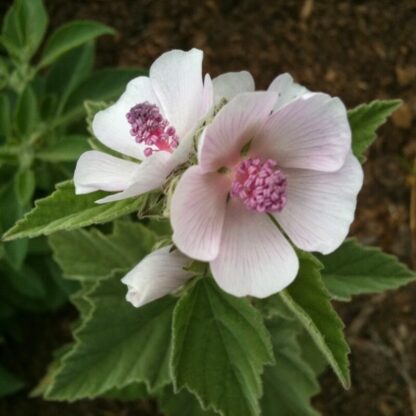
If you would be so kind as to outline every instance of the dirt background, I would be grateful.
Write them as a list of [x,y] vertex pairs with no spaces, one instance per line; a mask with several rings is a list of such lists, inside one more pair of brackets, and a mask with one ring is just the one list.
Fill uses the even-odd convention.
[[[98,66],[131,65],[148,67],[157,56],[169,49],[198,47],[205,51],[205,71],[215,76],[225,71],[247,69],[254,75],[258,88],[266,88],[276,75],[287,71],[308,88],[338,96],[350,107],[377,98],[402,98],[405,104],[379,132],[380,138],[371,149],[365,168],[366,178],[364,188],[360,195],[356,220],[350,232],[367,244],[379,245],[388,252],[395,254],[408,264],[416,258],[416,244],[410,232],[410,168],[416,156],[416,0],[337,1],[333,0],[276,0],[272,1],[236,0],[169,0],[46,0],[53,28],[69,19],[82,18],[99,20],[117,28],[118,37],[101,39],[98,44]],[[346,305],[337,305],[347,327],[347,332],[352,348],[352,388],[347,392],[342,390],[334,376],[329,372],[322,377],[322,393],[314,402],[325,416],[408,416],[416,413],[416,284],[401,290],[383,295],[361,297]],[[24,393],[0,402],[0,415],[40,415],[121,416],[154,414],[154,409],[138,404],[127,405],[108,401],[82,402],[73,405],[49,403],[25,399]],[[30,342],[26,347],[34,352],[20,362],[21,372],[33,382],[40,377],[53,349],[68,337],[68,312],[64,311],[57,317],[35,318],[31,324],[45,344],[38,346]],[[0,0],[0,14],[11,2]],[[40,357],[35,365],[30,357]]]

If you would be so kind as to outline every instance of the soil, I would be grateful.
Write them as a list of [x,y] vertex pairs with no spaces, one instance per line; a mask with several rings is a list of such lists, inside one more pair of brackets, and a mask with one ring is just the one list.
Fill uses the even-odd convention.
[[[265,88],[277,74],[288,71],[299,82],[311,90],[322,91],[338,96],[350,107],[378,98],[403,98],[403,106],[379,132],[379,139],[370,150],[365,168],[365,185],[360,195],[356,219],[350,232],[363,242],[380,246],[386,251],[394,254],[409,265],[416,260],[416,239],[410,232],[410,167],[416,159],[416,3],[412,0],[337,1],[333,0],[277,0],[273,1],[235,0],[169,0],[71,0],[46,0],[53,27],[74,18],[99,20],[117,28],[118,37],[101,39],[98,44],[98,66],[131,65],[148,67],[157,56],[169,49],[198,47],[205,51],[205,70],[214,76],[226,71],[247,69],[254,75],[258,88]],[[350,303],[336,305],[346,324],[348,337],[352,347],[352,389],[344,391],[330,371],[322,376],[322,394],[315,399],[316,407],[326,416],[408,416],[416,413],[416,285],[410,285],[400,290],[379,296],[361,296]],[[84,402],[68,405],[25,399],[25,394],[19,394],[0,403],[0,414],[9,415],[146,415],[155,413],[143,405],[104,401]],[[57,317],[37,318],[31,325],[47,343],[41,347],[30,345],[39,361],[34,365],[30,354],[20,364],[32,382],[41,376],[53,349],[68,338],[69,311],[64,311]],[[0,0],[0,12],[11,2]]]

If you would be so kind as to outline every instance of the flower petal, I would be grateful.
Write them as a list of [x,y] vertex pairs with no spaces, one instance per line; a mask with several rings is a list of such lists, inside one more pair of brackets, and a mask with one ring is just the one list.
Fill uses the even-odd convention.
[[282,212],[274,215],[285,232],[296,246],[307,251],[316,251],[327,254],[335,250],[344,240],[348,233],[349,227],[354,217],[357,195],[363,183],[363,174],[361,166],[353,155],[349,154],[343,167],[338,172],[325,173],[308,170],[286,169],[284,173],[288,174],[287,203]]
[[240,93],[222,108],[218,113],[211,124],[207,128],[204,134],[205,136],[201,143],[199,164],[204,171],[216,171],[220,168],[234,165],[239,161],[242,148],[255,136],[270,113],[275,103],[276,97],[276,93],[264,92]]
[[130,133],[130,125],[127,120],[126,116],[129,111],[134,105],[147,101],[160,107],[160,104],[152,88],[149,78],[141,76],[134,79],[128,83],[125,91],[120,97],[116,103],[104,110],[97,113],[93,120],[92,127],[94,134],[103,144],[112,149],[123,154],[139,159],[144,159],[143,151],[146,146],[142,144],[137,143]]
[[172,165],[171,160],[171,154],[167,152],[158,152],[147,158],[139,164],[137,165],[135,173],[130,182],[129,186],[122,192],[108,196],[96,201],[96,203],[104,203],[116,201],[140,195],[158,188],[163,185],[167,177],[175,166]]
[[216,104],[224,97],[228,102],[238,94],[245,92],[251,92],[255,90],[255,83],[253,78],[251,74],[247,71],[242,71],[238,72],[230,72],[220,75],[213,80],[214,94],[214,100]]
[[312,93],[304,95],[285,106],[270,116],[258,137],[253,143],[252,148],[256,155],[276,160],[281,167],[308,169],[323,171],[335,171],[341,168],[351,147],[351,132],[344,104],[337,98],[333,98],[328,95],[320,93]]
[[221,234],[225,213],[227,194],[230,187],[230,182],[228,176],[217,173],[205,173],[197,166],[192,166],[184,173],[177,186],[172,199],[171,208],[171,222],[174,233],[173,241],[183,253],[192,258],[208,262],[217,256],[221,238]]
[[150,77],[153,88],[158,97],[166,117],[176,130],[181,140],[196,124],[203,115],[204,103],[204,98],[202,76],[202,69],[203,51],[196,49],[192,49],[187,52],[179,50],[173,50],[163,54],[153,63],[150,69]]
[[299,266],[298,259],[293,248],[270,218],[265,214],[260,214],[249,210],[239,201],[232,198],[228,203],[220,249],[218,257],[210,263],[212,274],[217,283],[224,291],[239,297],[249,295],[264,298],[282,290],[290,284],[296,276]]
[[129,288],[125,299],[135,307],[139,307],[164,296],[176,290],[192,277],[192,273],[183,269],[191,261],[177,250],[171,251],[173,246],[168,246],[157,250],[148,255],[121,280]]
[[278,98],[274,107],[274,111],[276,111],[295,99],[309,92],[306,88],[294,82],[292,77],[289,73],[284,73],[275,78],[268,88],[268,91],[272,91],[278,93]]
[[201,109],[202,115],[206,115],[213,106],[213,98],[214,92],[213,87],[213,83],[209,74],[206,74],[204,79],[203,92],[203,100],[202,111]]
[[99,151],[87,151],[81,155],[77,163],[74,175],[74,181],[76,194],[85,194],[99,190],[110,191],[122,191],[129,185],[139,165],[136,163],[121,159]]

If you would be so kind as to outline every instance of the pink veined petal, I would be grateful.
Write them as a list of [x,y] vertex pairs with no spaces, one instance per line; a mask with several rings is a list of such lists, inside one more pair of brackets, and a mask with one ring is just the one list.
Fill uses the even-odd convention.
[[176,290],[192,277],[192,273],[183,269],[191,261],[177,250],[171,251],[173,246],[168,246],[157,250],[148,255],[125,276],[120,280],[129,288],[125,299],[135,307],[140,307],[166,295]]
[[121,192],[108,196],[96,201],[96,203],[104,203],[117,201],[140,195],[158,188],[163,185],[167,177],[173,169],[174,167],[171,162],[171,154],[167,152],[157,152],[140,163],[136,165],[136,170],[127,188]]
[[166,117],[176,130],[180,139],[187,135],[190,130],[194,128],[196,124],[202,116],[203,104],[204,99],[202,75],[202,69],[203,51],[196,49],[192,49],[189,51],[173,50],[163,54],[153,63],[150,69],[150,77],[153,88],[160,102]]
[[288,104],[270,116],[252,145],[251,150],[255,155],[276,160],[280,167],[307,169],[332,172],[341,168],[351,147],[351,132],[344,104],[337,98],[333,98],[328,95],[320,93],[312,93],[304,95]]
[[295,99],[309,92],[306,88],[294,82],[292,77],[289,73],[284,73],[275,78],[268,88],[268,91],[272,91],[278,93],[278,98],[274,107],[274,111],[276,111]]
[[286,169],[285,172],[288,176],[287,203],[282,212],[274,215],[279,224],[295,245],[304,251],[316,251],[327,254],[337,249],[347,236],[350,225],[353,220],[356,206],[357,195],[362,186],[363,180],[363,174],[361,166],[357,159],[351,154],[349,154],[343,167],[337,172],[324,173],[310,170]]
[[293,248],[267,214],[261,214],[248,210],[239,200],[231,199],[228,204],[219,254],[210,264],[213,277],[221,288],[232,295],[241,297],[247,295],[264,298],[282,290],[290,284],[296,277],[299,266],[298,259]]
[[201,141],[201,147],[199,151],[199,163],[201,168],[206,172],[215,171],[223,167],[230,167],[236,164],[240,159],[241,150],[258,132],[272,110],[276,99],[276,94],[268,92],[253,92],[239,94],[222,108],[218,113],[211,124],[206,128],[204,140]]
[[208,261],[214,259],[218,254],[225,212],[227,195],[231,183],[227,176],[217,173],[205,173],[197,166],[192,166],[184,173],[175,190],[171,205],[171,222],[173,230],[173,240],[179,250],[188,256],[197,260]]
[[216,104],[224,97],[228,102],[238,94],[245,92],[253,92],[255,89],[255,83],[253,78],[251,74],[247,71],[242,71],[238,72],[230,72],[222,74],[217,77],[213,79],[214,95],[214,99]]
[[76,194],[85,194],[99,190],[110,191],[122,191],[129,185],[139,165],[136,163],[121,159],[99,151],[87,151],[80,156],[75,169],[74,180]]
[[120,97],[116,103],[104,110],[97,113],[93,120],[92,127],[94,134],[98,140],[111,149],[126,155],[139,159],[144,159],[144,152],[145,145],[137,143],[130,133],[131,127],[127,120],[126,116],[130,109],[137,104],[147,101],[160,107],[159,102],[152,88],[149,78],[141,76],[134,79],[128,83],[125,91]]

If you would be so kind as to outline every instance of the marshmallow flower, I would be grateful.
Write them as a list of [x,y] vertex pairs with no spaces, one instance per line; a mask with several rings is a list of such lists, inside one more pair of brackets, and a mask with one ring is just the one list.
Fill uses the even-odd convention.
[[122,155],[127,156],[130,160],[123,159],[100,151],[88,151],[81,155],[75,170],[74,181],[77,195],[102,190],[116,193],[96,201],[100,203],[115,201],[140,195],[163,185],[168,175],[179,165],[186,161],[192,146],[192,138],[199,123],[211,108],[213,103],[213,89],[211,80],[208,75],[202,81],[202,64],[203,54],[201,50],[193,49],[188,52],[173,50],[162,55],[151,65],[149,77],[141,76],[129,82],[125,91],[115,104],[95,115],[92,126],[94,134],[101,143]]
[[[357,195],[363,183],[362,167],[351,152],[351,133],[345,107],[340,100],[321,93],[311,93],[294,83],[290,76],[284,74],[274,81],[267,92],[231,93],[234,97],[218,113],[213,121],[203,132],[198,153],[198,165],[188,168],[179,181],[173,196],[171,206],[171,221],[174,232],[173,241],[180,251],[191,258],[208,262],[214,279],[223,290],[235,296],[249,295],[262,298],[282,290],[294,280],[299,269],[298,259],[292,244],[300,249],[328,254],[336,249],[345,239],[354,216]],[[240,74],[247,82],[247,75]]]

